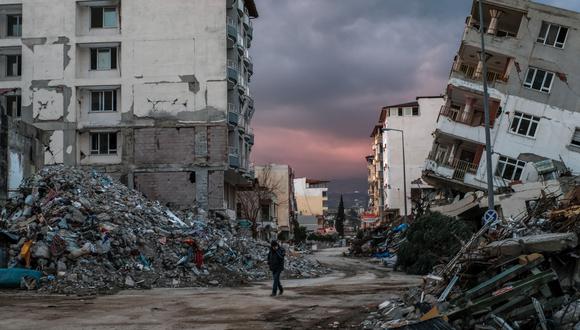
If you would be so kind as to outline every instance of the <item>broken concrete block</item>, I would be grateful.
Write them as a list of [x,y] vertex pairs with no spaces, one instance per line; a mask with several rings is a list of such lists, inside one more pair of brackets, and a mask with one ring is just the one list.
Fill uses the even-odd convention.
[[574,233],[556,233],[552,234],[545,234],[522,237],[493,242],[487,245],[484,250],[489,256],[518,256],[524,254],[557,252],[576,247],[578,244],[578,236]]

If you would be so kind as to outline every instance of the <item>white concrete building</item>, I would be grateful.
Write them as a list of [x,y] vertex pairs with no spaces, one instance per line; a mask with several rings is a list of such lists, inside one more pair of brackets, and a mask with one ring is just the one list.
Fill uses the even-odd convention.
[[253,37],[252,19],[258,16],[254,0],[89,0],[0,0],[0,103],[7,114],[33,124],[51,134],[50,144],[46,146],[45,163],[93,167],[111,173],[129,186],[138,188],[149,197],[180,207],[189,207],[195,202],[209,210],[235,210],[235,188],[251,177],[248,160],[253,143],[253,135],[249,126],[254,112],[254,102],[248,85],[253,71],[253,64],[248,53]]
[[383,131],[382,135],[383,151],[383,181],[384,213],[396,216],[404,214],[404,185],[406,184],[407,196],[407,214],[411,214],[414,201],[418,201],[432,187],[421,179],[425,166],[425,162],[431,150],[435,126],[439,112],[444,103],[444,96],[417,97],[415,102],[388,106],[384,107],[381,112],[381,119],[382,129],[392,129],[404,131],[406,171],[406,183],[404,181],[403,168],[402,134],[398,131]]
[[[580,173],[580,115],[577,91],[580,87],[580,67],[576,57],[580,50],[580,13],[573,12],[524,0],[485,0],[484,5],[484,21],[489,84],[494,184],[496,190],[505,190],[516,184],[550,180],[568,172]],[[479,59],[480,45],[478,5],[474,3],[449,80],[445,104],[440,114],[435,131],[436,138],[426,166],[424,178],[434,185],[441,185],[460,192],[486,189],[485,135],[484,131],[482,69]]]
[[308,216],[324,216],[328,209],[328,181],[317,180],[304,178],[294,179],[294,191],[298,214]]

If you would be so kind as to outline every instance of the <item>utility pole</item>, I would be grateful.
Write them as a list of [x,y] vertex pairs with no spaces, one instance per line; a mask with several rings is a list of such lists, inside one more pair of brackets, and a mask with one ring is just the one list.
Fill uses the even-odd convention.
[[485,35],[484,26],[483,0],[479,0],[479,24],[481,39],[481,48],[480,59],[482,63],[483,97],[483,101],[485,121],[486,156],[486,169],[487,179],[488,201],[488,210],[494,210],[494,192],[492,166],[492,152],[490,128],[490,116],[488,95],[487,72],[487,56],[485,50],[485,46],[484,33]]

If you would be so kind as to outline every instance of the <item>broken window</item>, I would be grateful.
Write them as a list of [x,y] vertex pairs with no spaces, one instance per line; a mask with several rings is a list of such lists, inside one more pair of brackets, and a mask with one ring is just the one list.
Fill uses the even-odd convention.
[[112,70],[117,69],[117,48],[91,48],[91,70]]
[[537,42],[558,48],[564,48],[565,43],[567,38],[568,28],[554,24],[543,21],[539,36]]
[[16,77],[21,76],[21,55],[7,55],[6,58],[6,76],[9,77]]
[[95,112],[106,111],[117,111],[117,90],[108,90],[106,91],[95,91],[91,92],[91,111]]
[[118,20],[117,7],[91,7],[91,28],[116,28]]
[[497,175],[507,180],[514,181],[520,180],[522,173],[526,163],[523,161],[511,158],[504,156],[500,156],[499,159],[497,169]]
[[117,133],[107,132],[109,133],[91,133],[90,137],[91,139],[91,155],[110,155],[117,154]]
[[510,128],[511,131],[517,134],[522,135],[534,138],[540,121],[540,117],[530,115],[519,112],[515,112],[515,115]]
[[576,128],[571,141],[571,144],[575,146],[580,146],[580,128]]
[[10,37],[20,37],[22,34],[22,15],[7,15],[7,36]]
[[21,116],[21,96],[19,95],[7,95],[9,96],[5,96],[6,104],[7,115],[11,117],[20,118]]
[[554,73],[536,68],[532,67],[529,67],[527,72],[525,81],[523,85],[525,87],[548,93],[550,92],[554,78]]

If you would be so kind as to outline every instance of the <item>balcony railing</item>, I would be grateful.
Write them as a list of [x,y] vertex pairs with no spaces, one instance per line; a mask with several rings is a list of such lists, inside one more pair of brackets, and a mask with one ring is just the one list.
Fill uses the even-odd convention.
[[228,16],[227,19],[227,33],[229,38],[235,41],[239,40],[238,39],[238,28],[236,22],[234,18]]
[[[483,78],[476,76],[477,67],[472,65],[466,64],[461,64],[458,70],[454,70],[454,72],[461,74],[467,79],[479,81]],[[507,82],[507,79],[504,79],[504,75],[498,72],[493,71],[488,69],[487,76],[487,82],[491,84],[499,83],[503,83]]]
[[228,59],[227,62],[227,76],[228,80],[233,81],[231,82],[237,83],[239,74],[238,71],[238,64],[235,60]]
[[470,126],[475,127],[483,125],[484,122],[475,120],[474,117],[475,110],[470,116],[466,117],[465,118],[465,114],[461,108],[460,109],[454,108],[449,105],[443,105],[440,111],[440,115],[444,116],[455,122],[463,124]]
[[233,168],[238,168],[240,167],[240,163],[239,150],[237,147],[229,147],[228,151],[228,155],[229,165]]

